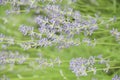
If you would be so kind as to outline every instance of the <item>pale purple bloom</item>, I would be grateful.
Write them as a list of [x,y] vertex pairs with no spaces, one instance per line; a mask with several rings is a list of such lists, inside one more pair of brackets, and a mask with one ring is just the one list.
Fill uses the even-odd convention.
[[19,64],[23,64],[23,63],[27,60],[25,59],[29,57],[24,55],[18,53],[18,52],[5,51],[1,51],[0,54],[0,62],[1,66],[3,64],[15,64],[15,63]]
[[58,57],[54,59],[47,59],[40,56],[40,57],[36,59],[36,63],[37,62],[39,67],[41,68],[48,67],[54,67],[55,64],[59,64],[57,65],[60,66],[61,62],[60,58]]
[[2,0],[0,0],[0,4],[2,4]]
[[35,27],[24,26],[26,25],[22,25],[19,27],[19,31],[23,33],[23,35],[27,35],[29,33],[33,32],[34,28]]
[[120,80],[120,77],[117,75],[116,75],[111,79],[114,80]]
[[114,29],[110,30],[111,35],[116,37],[116,40],[119,41],[120,39],[120,32],[117,31],[119,30],[112,28]]
[[[87,58],[82,58],[80,57],[80,58],[74,58],[70,61],[70,69],[72,72],[75,73],[76,76],[78,77],[80,77],[80,76],[87,76],[88,75],[88,72],[93,72],[93,74],[96,74],[97,70],[95,65],[98,64],[99,62],[95,61],[98,60],[98,57],[95,56],[90,56],[88,59]],[[109,62],[106,61],[104,64],[106,65],[106,71],[109,70],[110,67],[109,65]],[[100,57],[101,60],[101,57]],[[105,60],[104,60],[105,61]],[[107,65],[106,64],[107,64]],[[103,70],[104,70],[104,69]]]

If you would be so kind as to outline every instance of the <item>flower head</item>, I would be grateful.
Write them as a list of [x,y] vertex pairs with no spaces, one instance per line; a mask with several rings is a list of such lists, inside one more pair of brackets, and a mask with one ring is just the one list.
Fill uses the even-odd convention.
[[117,75],[116,75],[111,79],[114,80],[120,80],[120,77]]

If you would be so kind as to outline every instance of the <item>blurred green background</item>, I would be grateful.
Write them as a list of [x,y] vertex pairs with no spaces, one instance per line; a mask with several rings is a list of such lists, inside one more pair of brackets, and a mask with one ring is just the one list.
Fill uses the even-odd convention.
[[[9,67],[8,65],[8,69],[0,71],[0,76],[2,76],[4,74],[12,80],[55,80],[64,80],[60,73],[60,71],[61,69],[63,73],[66,78],[65,80],[107,80],[111,80],[114,74],[120,74],[120,70],[119,69],[115,69],[111,70],[110,71],[109,73],[105,73],[102,71],[98,71],[96,75],[94,75],[91,73],[89,73],[89,75],[85,77],[83,77],[77,78],[73,72],[69,69],[69,62],[72,58],[83,57],[87,58],[90,56],[96,56],[100,54],[101,54],[105,57],[111,56],[109,60],[118,61],[118,63],[111,63],[111,65],[119,65],[120,67],[120,45],[109,45],[99,44],[94,47],[91,47],[84,44],[82,44],[78,47],[79,46],[75,47],[74,46],[66,49],[62,49],[60,50],[53,47],[49,47],[33,49],[26,50],[26,51],[21,48],[18,46],[17,45],[11,46],[4,50],[18,51],[21,53],[28,54],[29,54],[31,58],[33,58],[37,56],[37,53],[42,53],[45,58],[55,58],[59,56],[62,62],[61,66],[55,66],[52,68],[44,68],[39,70],[35,70],[32,68],[29,68],[26,64],[21,65],[17,65],[14,67],[14,71],[9,71]],[[103,19],[107,20],[115,16],[116,16],[117,20],[115,23],[111,23],[110,25],[110,29],[112,29],[114,27],[120,30],[120,0],[79,0],[75,3],[69,5],[75,9],[73,10],[78,10],[80,11],[82,15],[90,15],[94,17],[96,15],[94,14],[99,14]],[[32,13],[28,14],[24,14],[16,15],[18,14],[10,15],[6,15],[5,10],[9,9],[9,5],[7,6],[0,5],[0,33],[2,33],[8,36],[10,36],[19,41],[23,41],[28,39],[30,39],[25,37],[18,31],[18,27],[22,24],[30,25],[35,25],[32,19],[33,14]],[[97,36],[97,39],[104,37],[104,38],[97,41],[104,43],[109,43],[118,44],[118,42],[116,42],[114,37],[110,37],[109,32],[101,32],[98,34],[94,34],[93,39],[95,35],[96,38]],[[63,5],[66,5],[66,2],[70,2],[68,1],[70,0],[63,2]],[[104,29],[105,25],[101,25],[100,27]],[[2,51],[3,50],[0,46],[0,51]],[[20,78],[19,75],[23,77],[24,78]],[[28,68],[30,69],[28,71],[26,68]],[[1,43],[0,43],[1,46],[3,44]]]

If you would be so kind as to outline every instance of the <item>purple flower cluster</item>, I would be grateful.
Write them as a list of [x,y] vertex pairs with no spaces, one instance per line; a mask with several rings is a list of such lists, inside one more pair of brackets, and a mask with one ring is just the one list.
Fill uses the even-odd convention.
[[36,61],[38,64],[40,68],[47,67],[54,67],[55,64],[59,64],[57,65],[60,66],[61,62],[60,58],[58,57],[54,59],[49,59],[49,60],[45,58],[41,57],[40,57],[36,59]]
[[2,0],[0,0],[0,4],[2,4]]
[[0,42],[3,43],[1,42],[6,43],[10,45],[13,45],[14,43],[14,39],[12,37],[8,37],[1,33],[0,36]]
[[29,33],[33,34],[32,33],[34,29],[34,27],[24,26],[26,25],[22,25],[19,27],[19,31],[22,33],[24,34],[22,35],[27,35]]
[[[75,38],[75,36],[81,33],[84,33],[84,36],[92,35],[94,31],[96,31],[98,28],[97,23],[97,19],[92,17],[86,18],[82,17],[82,16],[79,11],[73,11],[73,9],[72,8],[68,8],[62,9],[60,5],[50,4],[43,6],[42,11],[46,14],[44,15],[40,15],[35,18],[35,22],[37,23],[38,27],[38,32],[33,31],[34,29],[33,27],[29,27],[22,25],[19,27],[20,33],[21,31],[24,35],[28,35],[33,38],[34,36],[34,40],[30,43],[34,43],[36,45],[33,47],[38,46],[50,46],[54,45],[58,47],[59,48],[67,48],[71,46],[78,46],[80,44],[80,40],[79,37]],[[27,44],[31,45],[28,43],[27,43]]]
[[[29,11],[32,9],[39,12],[36,14],[40,14],[35,18],[35,21],[37,25],[38,31],[36,31],[36,27],[26,26],[27,25],[22,25],[19,27],[19,31],[25,36],[30,36],[32,40],[26,41],[19,43],[21,47],[25,49],[26,50],[30,48],[43,47],[48,46],[52,46],[52,45],[57,47],[58,48],[67,48],[71,46],[76,46],[80,45],[80,40],[81,40],[78,36],[79,34],[84,33],[84,35],[85,37],[89,35],[91,35],[98,29],[97,18],[89,17],[91,16],[87,17],[87,18],[82,15],[81,15],[79,11],[75,11],[71,8],[66,6],[65,8],[61,8],[63,7],[59,4],[59,5],[56,3],[61,3],[63,1],[61,0],[33,0],[35,1],[27,0],[18,0],[20,1],[12,0],[5,0],[4,3],[10,3],[11,5],[11,10],[7,10],[7,13],[12,13],[16,12],[18,13],[26,11],[26,7],[28,12]],[[44,5],[38,5],[39,1],[40,3],[43,2],[43,3],[50,2]],[[88,44],[88,45],[93,45],[91,41],[87,41]],[[71,2],[76,2],[76,0],[71,0]],[[41,14],[40,11],[44,13],[44,15]],[[86,42],[86,40],[83,39],[83,42]],[[22,9],[21,6],[24,6]],[[77,38],[76,36],[77,35]]]
[[112,35],[113,36],[115,36],[117,41],[119,41],[120,39],[120,32],[116,29],[113,28],[110,32]]
[[29,57],[21,54],[18,53],[20,52],[16,52],[14,53],[10,51],[9,52],[7,51],[1,51],[0,54],[0,65],[9,64],[23,64],[26,60],[26,59]]
[[[16,13],[19,14],[22,12],[24,12],[29,13],[31,9],[32,10],[37,10],[35,11],[37,14],[37,11],[38,13],[41,8],[40,6],[42,6],[37,3],[43,3],[41,4],[48,2],[46,3],[50,3],[54,4],[58,2],[62,2],[62,0],[0,0],[0,4],[5,5],[8,3],[10,4],[11,8],[8,10],[6,10],[6,14]],[[22,7],[21,9],[21,6],[24,6],[24,8]],[[21,10],[22,10],[22,11],[21,12]]]
[[[18,30],[25,36],[30,37],[31,39],[27,41],[14,41],[14,39],[10,37],[6,37],[5,35],[1,34],[0,35],[0,43],[5,43],[10,45],[13,44],[18,44],[23,48],[26,50],[32,48],[44,47],[49,46],[54,46],[61,49],[62,48],[68,48],[71,46],[77,46],[81,44],[82,43],[86,43],[90,46],[95,46],[96,42],[96,39],[92,40],[89,38],[95,31],[99,29],[98,23],[99,24],[100,23],[98,19],[90,16],[82,16],[80,12],[73,9],[68,6],[65,7],[57,4],[58,3],[63,1],[61,0],[0,0],[0,5],[9,3],[11,5],[11,9],[6,11],[7,14],[14,13],[30,12],[31,10],[35,10],[31,12],[32,14],[33,12],[34,18],[32,21],[35,22],[35,26],[34,27],[25,25],[24,24],[20,25]],[[37,58],[28,58],[30,57],[25,55],[18,53],[20,52],[2,51],[0,53],[0,67],[1,67],[8,64],[16,65],[14,64],[23,64],[27,61],[31,61],[26,63],[27,64],[35,69],[38,69],[42,67],[54,67],[55,64],[61,65],[61,61],[59,57],[52,59],[42,58],[44,57],[40,56]],[[105,68],[102,69],[103,71],[108,72],[109,68],[110,70],[109,59],[104,58],[100,55],[98,56],[92,56],[87,59],[88,58],[83,58],[81,57],[77,58],[73,58],[70,62],[70,70],[78,77],[83,76],[87,76],[88,74],[88,72],[93,72],[95,75],[98,69],[100,68],[96,69],[96,64],[100,64],[104,65]],[[116,29],[114,29],[110,31],[111,34],[116,37],[117,40],[120,40],[120,32]],[[115,76],[112,80],[120,80],[119,78],[120,78],[119,76]],[[5,80],[9,80],[4,75],[2,79],[1,77],[0,80],[4,79]],[[60,71],[61,75],[66,79],[63,74],[61,70]],[[75,2],[78,0],[70,0],[70,2]],[[108,21],[113,21],[116,19],[111,19]],[[84,38],[81,41],[80,37]],[[42,4],[38,4],[41,3],[42,1]],[[2,46],[5,47],[5,45]],[[1,70],[3,69],[1,68],[0,68]],[[102,25],[102,20],[101,23]],[[46,3],[47,1],[47,5]]]
[[[70,61],[70,69],[74,74],[75,72],[75,74],[77,77],[82,76],[87,76],[88,74],[88,72],[94,72],[92,73],[96,74],[97,70],[95,66],[95,64],[99,64],[98,63],[107,65],[105,69],[109,69],[111,67],[108,66],[109,64],[108,60],[106,60],[103,58],[101,57],[103,56],[99,57],[100,56],[94,57],[92,56],[87,59],[85,58],[80,58],[82,57],[73,59]],[[96,60],[99,59],[98,61]],[[103,70],[104,70],[104,69],[103,68]]]
[[59,57],[57,57],[54,59],[50,58],[50,59],[45,58],[40,54],[38,54],[40,55],[34,58],[30,58],[29,55],[20,54],[19,52],[5,51],[1,51],[0,54],[0,71],[2,71],[8,68],[8,66],[10,66],[9,69],[11,71],[13,71],[15,66],[16,66],[16,64],[22,65],[20,64],[26,64],[26,66],[29,66],[35,69],[39,69],[48,67],[52,67],[52,68],[57,65],[60,66],[62,62],[61,61]]
[[89,46],[93,46],[93,48],[96,44],[96,39],[92,40],[89,38],[83,38],[82,43],[85,43]]
[[116,75],[111,79],[114,80],[120,80],[120,77],[117,75]]

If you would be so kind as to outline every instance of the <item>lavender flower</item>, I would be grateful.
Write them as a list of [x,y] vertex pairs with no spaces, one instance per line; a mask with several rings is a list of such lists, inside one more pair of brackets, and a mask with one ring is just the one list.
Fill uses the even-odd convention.
[[49,42],[47,38],[44,38],[38,41],[38,45],[42,47],[43,46],[45,46],[52,45],[50,41]]
[[[8,45],[19,44],[25,50],[27,50],[31,48],[43,47],[50,46],[55,46],[58,48],[68,48],[71,46],[79,46],[81,42],[80,41],[79,35],[81,34],[83,38],[82,42],[85,43],[86,43],[90,46],[94,46],[96,42],[96,40],[92,41],[90,38],[86,38],[92,35],[95,31],[99,29],[98,23],[98,19],[94,18],[90,16],[85,17],[78,11],[76,11],[69,7],[62,8],[62,7],[63,6],[54,4],[60,2],[63,0],[0,0],[0,4],[6,3],[9,1],[9,3],[11,6],[10,10],[7,10],[6,13],[8,14],[13,13],[17,13],[26,12],[28,13],[32,11],[35,14],[33,14],[35,17],[35,21],[33,18],[33,22],[35,22],[37,26],[38,27],[33,27],[24,25],[20,25],[19,29],[18,29],[24,36],[28,36],[32,38],[28,41],[19,41],[21,42],[14,41],[14,39],[10,37],[6,37],[5,35],[1,34],[0,35],[0,40],[1,44],[3,42],[10,44]],[[22,64],[26,62],[27,61],[31,60],[30,63],[28,63],[30,67],[38,69],[38,68],[45,67],[51,67],[53,68],[57,63],[60,67],[61,62],[62,63],[59,57],[52,59],[43,58],[40,54],[38,58],[30,58],[28,59],[29,56],[24,55],[19,53],[20,52],[2,51],[0,53],[0,67],[9,64],[13,66],[15,64]],[[109,59],[104,59],[101,55],[96,57],[94,56],[90,56],[87,60],[87,58],[78,57],[80,58],[73,58],[70,62],[70,69],[77,77],[82,76],[87,76],[89,71],[94,73],[92,74],[96,74],[97,70],[96,64],[98,64],[106,66],[103,70],[107,72],[110,68],[109,61]],[[116,29],[114,29],[110,31],[111,34],[116,37],[117,41],[118,40],[120,39],[120,32]],[[68,79],[63,75],[63,73],[60,69],[60,73],[63,78],[64,76],[64,79]],[[43,2],[48,2],[50,3],[46,5],[42,4],[37,4]],[[116,76],[111,80],[118,80],[119,78],[120,77]],[[3,79],[8,80],[4,75],[2,79],[1,77],[0,80]],[[71,0],[68,2],[75,2],[78,0]],[[20,79],[22,76],[18,74],[19,75],[17,75]],[[6,46],[4,45],[3,44],[3,48],[6,49]],[[110,19],[110,21],[115,21],[112,19]],[[44,15],[41,14],[43,11]],[[13,70],[13,68],[10,69]],[[37,12],[37,17],[36,15]]]
[[87,59],[81,58],[75,58],[77,59],[72,59],[70,62],[70,70],[72,70],[73,74],[74,72],[76,76],[87,76],[87,67],[89,67],[89,65],[87,63]]
[[117,34],[118,34],[118,30],[113,28],[110,32],[113,36]]
[[27,50],[33,47],[37,47],[36,44],[37,43],[32,42],[28,41],[30,42],[25,42],[18,44],[25,50]]
[[7,45],[13,45],[14,43],[14,39],[12,37],[8,37],[1,33],[0,36],[0,42],[5,42],[9,44]]
[[[32,48],[33,45],[37,47],[40,46],[40,47],[45,46],[49,46],[54,45],[59,48],[69,48],[71,46],[76,46],[80,45],[80,42],[78,36],[76,39],[75,36],[80,34],[80,33],[84,32],[85,36],[92,35],[94,31],[96,31],[98,28],[97,23],[97,19],[91,18],[91,17],[87,19],[87,18],[82,17],[82,16],[79,11],[73,11],[73,9],[72,8],[68,8],[66,7],[65,9],[61,8],[61,5],[52,4],[48,4],[43,6],[41,11],[42,11],[46,14],[44,15],[40,15],[35,18],[35,21],[38,26],[38,31],[35,32],[34,29],[34,27],[30,27],[28,26],[22,25],[19,27],[19,31],[24,35],[27,36],[27,35],[31,37],[31,38],[30,42],[26,42],[25,44],[21,45],[24,49],[24,47],[27,49]],[[57,0],[49,0],[53,2]],[[88,44],[91,45],[91,44],[90,40]],[[23,1],[20,2],[24,2],[24,0]],[[83,42],[85,41],[84,39]]]
[[55,64],[59,64],[57,65],[60,66],[61,62],[60,58],[58,57],[54,59],[47,59],[40,56],[40,57],[36,59],[36,61],[38,64],[40,68],[47,67],[54,67]]
[[23,35],[27,35],[28,33],[32,33],[34,29],[34,27],[24,26],[26,25],[22,25],[19,27],[19,31],[23,33]]
[[120,80],[120,77],[117,75],[116,75],[111,79],[114,80]]
[[120,32],[117,31],[119,30],[112,28],[114,29],[110,30],[110,34],[111,32],[112,36],[115,36],[117,41],[119,41],[120,39]]
[[90,46],[92,43],[90,39],[88,38],[84,38],[82,42],[86,43],[88,43],[86,44]]
[[0,0],[0,4],[2,4],[2,0]]
[[0,52],[0,64],[15,64],[15,63],[19,64],[23,64],[26,60],[28,57],[28,56],[21,55],[17,52],[14,53],[9,51],[10,52],[5,51],[1,51],[3,52]]
[[92,42],[92,40],[88,38],[83,38],[82,43],[85,43],[89,46],[93,46],[93,48],[96,44],[96,40],[95,38]]
[[[24,49],[28,49],[34,47],[36,47],[41,46],[39,47],[45,46],[49,46],[54,45],[59,48],[67,48],[71,46],[76,46],[80,45],[80,43],[79,38],[74,39],[76,35],[78,35],[83,32],[85,37],[93,34],[98,28],[97,21],[97,19],[92,17],[85,18],[81,15],[79,11],[73,11],[73,9],[67,7],[63,9],[62,7],[61,9],[61,5],[52,4],[44,5],[43,4],[42,10],[40,8],[42,7],[37,7],[39,6],[35,4],[39,2],[39,0],[29,1],[31,0],[20,0],[19,3],[17,1],[13,1],[13,3],[11,3],[13,12],[16,11],[18,11],[19,12],[21,8],[19,7],[23,5],[27,5],[29,6],[29,10],[32,9],[39,9],[44,12],[46,14],[44,15],[40,15],[35,18],[35,22],[37,23],[38,27],[38,31],[35,32],[33,27],[22,25],[19,27],[19,31],[25,36],[30,36],[31,38],[32,39],[28,42],[20,43],[20,46],[24,48]],[[87,45],[93,45],[90,39],[88,40],[83,40],[83,42],[85,41],[89,44]],[[50,0],[50,2],[56,3],[57,0]],[[72,2],[76,1],[77,0],[73,0]],[[45,0],[41,0],[44,2],[45,2]],[[61,3],[62,0],[60,0]],[[62,35],[62,39],[61,37]]]
[[[85,58],[80,58],[82,57],[73,59],[70,61],[70,70],[74,73],[76,73],[74,74],[78,77],[83,76],[87,76],[88,74],[88,72],[94,72],[92,73],[96,74],[97,70],[95,66],[95,64],[96,64],[100,63],[95,61],[99,58],[95,57],[92,56],[87,59]],[[106,66],[109,71],[109,69],[111,67],[108,66]],[[110,63],[108,62],[106,63],[105,64],[105,65]],[[104,70],[104,69],[103,68],[103,70]]]

